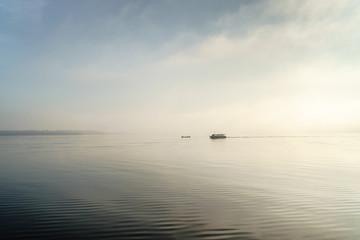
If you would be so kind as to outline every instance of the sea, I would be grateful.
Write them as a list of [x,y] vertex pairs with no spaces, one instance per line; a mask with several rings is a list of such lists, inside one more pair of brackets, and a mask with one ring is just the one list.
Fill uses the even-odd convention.
[[147,136],[115,134],[84,135],[0,136],[0,239],[213,239],[270,240],[360,240],[360,135],[281,136],[240,136],[213,140],[206,136],[192,136],[188,139],[177,136]]

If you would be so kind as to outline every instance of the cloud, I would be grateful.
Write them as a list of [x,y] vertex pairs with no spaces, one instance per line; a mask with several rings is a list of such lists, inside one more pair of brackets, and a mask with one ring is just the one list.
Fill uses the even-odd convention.
[[[313,4],[309,1],[270,1],[260,6],[249,6],[255,11],[262,12],[260,18],[269,19],[268,24],[260,24],[247,32],[236,35],[224,33],[213,36],[190,47],[177,52],[160,63],[159,68],[178,79],[177,87],[170,90],[165,99],[174,99],[168,102],[170,106],[182,111],[187,117],[192,116],[204,122],[213,122],[219,129],[221,125],[240,131],[251,129],[258,131],[306,131],[355,128],[359,129],[357,123],[360,119],[360,115],[356,113],[360,102],[356,94],[360,89],[357,78],[359,72],[357,64],[350,64],[342,59],[341,49],[349,38],[360,40],[357,34],[359,13],[347,14],[356,4],[350,1],[337,1],[323,5]],[[285,18],[287,21],[270,21],[273,16]],[[234,20],[238,18],[237,14],[225,18]],[[242,14],[245,10],[241,9],[238,14]]]
[[[109,5],[95,11],[90,7],[84,10],[87,16],[73,16],[66,21],[61,21],[48,38],[43,50],[16,75],[18,80],[31,75],[29,84],[24,82],[22,86],[34,86],[25,90],[36,97],[21,97],[27,100],[27,107],[34,105],[43,107],[36,113],[44,124],[48,118],[49,125],[70,128],[70,126],[122,131],[193,132],[204,134],[214,130],[237,133],[311,131],[321,130],[325,131],[358,130],[360,99],[357,94],[360,89],[358,81],[360,53],[359,4],[355,1],[314,1],[271,0],[240,4],[238,10],[225,8],[211,19],[207,13],[201,21],[206,27],[202,28],[199,22],[192,28],[179,14],[176,21],[172,18],[173,30],[170,23],[158,23],[171,14],[157,18],[156,14],[175,7],[170,4],[165,9],[158,9],[151,5],[142,6],[139,2],[131,7],[109,11]],[[92,21],[94,28],[84,32],[80,28],[93,12],[97,14]],[[141,19],[128,13],[135,11],[141,13]],[[73,26],[71,19],[79,19]],[[147,21],[143,27],[136,24]],[[157,35],[147,39],[149,33]],[[133,26],[136,32],[128,32]],[[194,21],[200,16],[191,16]],[[118,31],[111,31],[118,26]],[[101,15],[102,11],[109,14]]]

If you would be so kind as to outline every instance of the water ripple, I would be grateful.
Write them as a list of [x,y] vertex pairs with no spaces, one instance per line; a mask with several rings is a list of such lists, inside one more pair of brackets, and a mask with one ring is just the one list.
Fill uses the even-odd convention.
[[360,188],[357,182],[360,171],[359,138],[313,137],[256,137],[230,138],[225,141],[211,141],[193,138],[188,141],[164,140],[132,140],[101,136],[69,136],[58,138],[0,138],[0,222],[0,231],[4,239],[188,239],[299,240],[355,240],[360,239],[360,200]]

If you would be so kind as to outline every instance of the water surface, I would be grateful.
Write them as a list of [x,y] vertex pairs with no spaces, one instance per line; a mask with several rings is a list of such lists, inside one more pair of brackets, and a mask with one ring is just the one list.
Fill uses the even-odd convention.
[[179,137],[136,137],[117,135],[72,135],[66,136],[0,136],[0,231],[2,239],[242,239],[246,240],[261,239],[287,240],[292,239],[313,239],[360,240],[360,161],[359,136],[246,137],[211,140],[206,136],[183,139]]

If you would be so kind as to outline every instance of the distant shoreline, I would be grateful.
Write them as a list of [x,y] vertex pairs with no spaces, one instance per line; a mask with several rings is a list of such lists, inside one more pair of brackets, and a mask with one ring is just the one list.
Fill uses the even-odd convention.
[[32,136],[51,135],[93,135],[104,134],[103,132],[99,131],[90,131],[70,130],[0,130],[0,136]]

